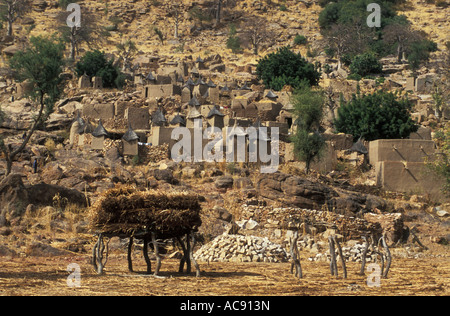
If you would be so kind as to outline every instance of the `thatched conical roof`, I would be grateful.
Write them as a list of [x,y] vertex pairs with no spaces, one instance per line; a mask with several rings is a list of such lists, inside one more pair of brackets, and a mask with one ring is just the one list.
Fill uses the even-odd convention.
[[179,124],[183,126],[186,126],[186,122],[185,118],[178,113],[171,121],[170,123],[171,125],[175,125]]
[[128,142],[134,141],[139,139],[139,137],[134,131],[131,126],[131,124],[129,124],[129,127],[127,131],[123,136],[122,139]]
[[152,118],[152,124],[158,125],[158,126],[162,125],[167,122],[167,121],[164,115],[162,110],[159,108],[153,113]]
[[95,137],[99,137],[103,136],[107,137],[109,134],[104,127],[102,123],[102,121],[100,118],[98,125],[92,133],[93,136]]
[[222,113],[220,111],[217,107],[218,106],[214,106],[210,111],[207,116],[207,120],[208,119],[214,116],[219,116],[223,117],[226,116]]

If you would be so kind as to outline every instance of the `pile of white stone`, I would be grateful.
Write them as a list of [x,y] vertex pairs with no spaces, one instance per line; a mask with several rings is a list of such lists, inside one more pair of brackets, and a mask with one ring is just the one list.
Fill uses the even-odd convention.
[[[352,245],[342,246],[342,252],[343,256],[347,262],[351,261],[352,262],[361,262],[364,252],[365,245],[363,244],[357,243]],[[314,256],[307,258],[311,261],[330,261],[330,253],[329,249],[322,253],[318,253]],[[370,263],[371,262],[375,262],[377,254],[372,251],[371,247],[369,247],[366,254],[366,262]],[[340,260],[337,248],[336,251],[336,260]]]
[[210,242],[202,246],[194,255],[196,260],[210,262],[287,262],[289,258],[288,254],[282,246],[274,243],[265,238],[255,236],[233,235],[224,234],[217,237]]

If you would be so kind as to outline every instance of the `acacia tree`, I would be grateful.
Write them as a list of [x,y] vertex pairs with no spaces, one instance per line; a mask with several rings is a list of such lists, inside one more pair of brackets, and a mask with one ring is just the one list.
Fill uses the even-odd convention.
[[70,59],[75,60],[75,58],[81,43],[86,43],[90,46],[99,39],[97,35],[99,34],[99,30],[94,16],[86,9],[82,9],[85,7],[80,7],[82,8],[81,17],[81,27],[75,26],[69,27],[67,24],[67,19],[71,12],[63,11],[57,15],[56,20],[58,26],[57,28],[65,42],[69,43],[70,47]]
[[0,19],[7,22],[8,26],[7,27],[7,35],[12,37],[13,32],[12,28],[13,24],[18,18],[22,17],[25,13],[29,11],[31,7],[31,0],[0,0]]
[[215,23],[217,27],[220,24],[223,13],[226,8],[231,8],[235,6],[236,4],[236,0],[216,0],[211,9],[211,13],[215,18]]
[[31,37],[29,47],[23,51],[19,51],[10,59],[9,64],[14,74],[16,79],[20,82],[27,80],[33,88],[28,96],[38,108],[38,113],[33,123],[22,142],[16,149],[10,144],[6,144],[2,136],[0,136],[0,149],[3,153],[5,157],[7,166],[6,171],[6,175],[11,174],[12,164],[15,158],[25,147],[38,127],[43,125],[53,111],[54,105],[63,91],[63,80],[60,74],[63,72],[64,60],[63,52],[65,46],[61,43],[49,38],[39,37]]
[[338,62],[338,68],[339,70],[342,66],[341,58],[350,50],[352,37],[351,32],[351,28],[347,25],[343,25],[333,24],[330,28],[326,33],[326,39],[330,48],[332,48],[336,55]]
[[397,44],[397,59],[400,64],[407,47],[413,40],[417,39],[418,33],[413,31],[410,26],[409,22],[404,19],[397,19],[395,22],[388,25],[384,28],[383,32],[383,36],[384,42],[390,45]]
[[252,46],[254,55],[258,55],[260,45],[266,42],[274,36],[266,26],[267,22],[255,17],[252,18],[247,19],[243,27],[244,31],[244,37]]
[[122,68],[123,73],[129,65],[130,62],[137,52],[137,48],[135,42],[130,39],[127,40],[122,42],[116,46],[119,51],[119,57],[122,61],[123,63]]

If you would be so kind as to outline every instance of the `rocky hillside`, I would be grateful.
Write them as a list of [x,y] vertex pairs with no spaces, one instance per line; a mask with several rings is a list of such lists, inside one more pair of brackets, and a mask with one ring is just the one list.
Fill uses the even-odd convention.
[[[84,247],[89,241],[84,207],[95,201],[102,192],[119,184],[133,184],[141,189],[156,188],[163,190],[191,190],[205,197],[202,233],[212,239],[226,231],[239,230],[250,235],[259,235],[283,244],[287,225],[284,221],[292,213],[303,214],[304,209],[319,211],[326,217],[301,227],[307,235],[324,237],[336,231],[336,222],[348,238],[353,237],[351,230],[361,233],[383,229],[392,233],[391,243],[408,241],[409,229],[404,223],[425,221],[426,232],[419,237],[427,237],[428,246],[437,247],[448,243],[448,212],[429,198],[413,192],[403,193],[388,192],[375,185],[375,171],[362,168],[361,157],[353,157],[345,150],[338,151],[339,165],[331,172],[306,174],[298,163],[281,164],[278,174],[262,175],[257,170],[246,165],[221,163],[177,164],[167,158],[167,147],[158,147],[138,155],[144,158],[123,157],[116,145],[128,127],[124,118],[105,121],[105,128],[114,134],[101,151],[84,150],[72,147],[69,132],[75,113],[86,105],[111,104],[123,117],[126,103],[136,108],[146,106],[156,109],[159,105],[172,115],[180,105],[179,96],[148,101],[132,83],[123,90],[110,89],[96,90],[78,88],[78,78],[74,76],[72,67],[67,67],[65,75],[70,79],[63,98],[56,105],[57,110],[50,117],[45,131],[37,131],[13,165],[13,175],[0,181],[0,234],[16,255],[31,253],[30,244],[34,236],[39,235],[41,239],[53,238],[51,231],[63,234],[81,234],[74,238],[62,237],[61,247],[72,252],[87,252]],[[337,70],[337,60],[327,57],[324,52],[325,46],[318,24],[318,16],[322,8],[313,0],[247,1],[224,1],[220,23],[216,18],[216,1],[127,1],[110,0],[106,1],[78,1],[82,8],[89,12],[98,31],[89,45],[82,43],[77,52],[77,59],[96,47],[119,60],[118,44],[130,39],[136,44],[137,51],[127,72],[131,78],[132,69],[145,64],[156,74],[182,61],[192,64],[199,56],[210,67],[201,74],[222,85],[230,83],[236,86],[249,82],[255,90],[265,91],[256,78],[255,67],[259,59],[283,46],[292,45],[296,35],[306,36],[307,45],[294,45],[293,50],[307,57],[308,61],[331,65],[333,72],[321,77],[320,86],[332,86],[335,92],[333,96],[337,100],[341,92],[347,100],[359,88],[363,93],[373,91],[378,84],[374,79],[364,79],[359,82],[346,80],[348,69]],[[29,37],[55,33],[58,13],[62,11],[57,0],[35,0],[29,13],[13,25],[14,36],[1,36],[2,59],[0,100],[7,117],[0,130],[9,143],[17,147],[35,116],[32,104],[25,99],[11,101],[18,85],[10,79],[6,63],[6,58],[23,46]],[[419,69],[418,74],[436,73],[442,51],[449,40],[449,9],[424,2],[408,1],[398,12],[407,16],[415,29],[425,31],[438,46],[438,51],[432,54],[431,63]],[[256,56],[249,41],[243,41],[242,53],[233,53],[227,46],[231,24],[243,38],[246,33],[244,23],[256,17],[266,33]],[[406,64],[396,65],[390,56],[382,60],[386,76],[383,88],[404,93],[410,71]],[[423,116],[417,108],[423,126],[444,127],[445,122],[437,120],[434,114]],[[418,105],[431,104],[429,93],[424,99],[415,94],[411,97]],[[4,157],[0,156],[0,178],[4,175]],[[37,172],[33,172],[33,162],[36,157],[40,159]],[[373,219],[365,218],[363,213],[373,212]],[[399,213],[401,217],[382,215],[385,213]],[[25,238],[23,242],[16,242],[15,235]],[[251,229],[244,224],[252,220]],[[328,129],[330,124],[326,121],[323,129]],[[358,224],[356,229],[349,223]],[[255,238],[258,243],[264,239]]]

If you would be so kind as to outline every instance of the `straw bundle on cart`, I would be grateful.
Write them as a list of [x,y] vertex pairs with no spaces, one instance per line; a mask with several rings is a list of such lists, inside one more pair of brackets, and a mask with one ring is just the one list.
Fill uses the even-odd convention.
[[189,232],[196,231],[201,224],[200,212],[201,208],[198,195],[184,192],[165,192],[156,190],[140,191],[131,186],[121,186],[106,191],[96,202],[90,210],[90,225],[92,230],[98,233],[104,233],[112,235],[137,235],[151,232],[155,232],[159,238],[170,238],[184,235]]

